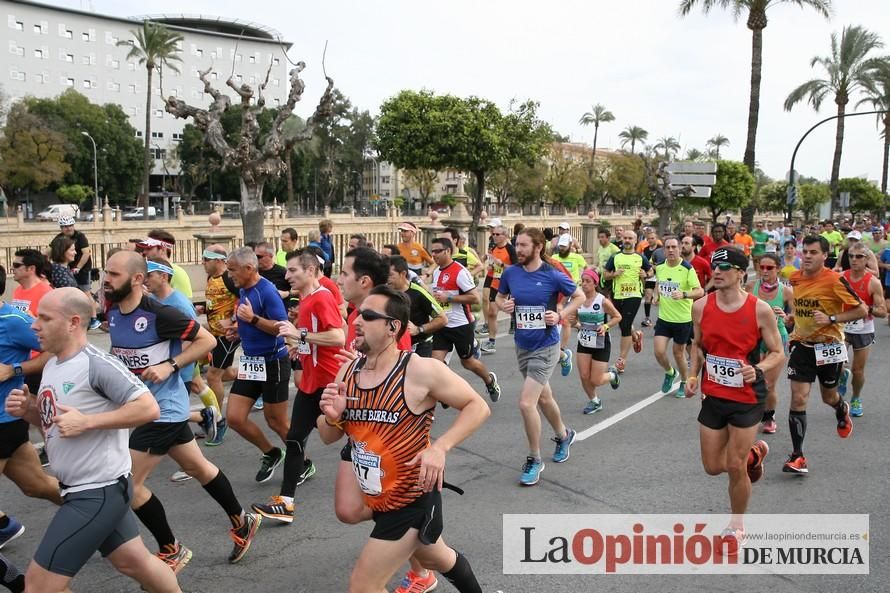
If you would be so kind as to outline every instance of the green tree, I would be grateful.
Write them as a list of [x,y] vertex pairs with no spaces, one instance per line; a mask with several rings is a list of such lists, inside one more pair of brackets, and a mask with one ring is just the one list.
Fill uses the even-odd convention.
[[718,134],[706,141],[706,146],[710,148],[713,152],[715,160],[720,160],[720,148],[731,145],[729,139],[721,134]]
[[638,157],[631,154],[615,154],[609,156],[602,180],[602,193],[603,201],[609,198],[623,209],[628,208],[648,197],[644,166],[643,161]]
[[65,161],[65,147],[66,143],[64,135],[51,129],[39,118],[28,112],[27,107],[24,103],[17,103],[10,108],[0,142],[0,184],[10,190],[13,195],[43,190],[52,184],[60,182],[71,168]]
[[438,171],[431,169],[408,169],[403,172],[406,184],[406,187],[417,190],[421,199],[421,207],[422,213],[426,211],[430,194],[435,190],[438,179]]
[[[706,15],[714,8],[730,9],[737,21],[742,14],[747,13],[746,25],[752,32],[752,44],[750,78],[750,93],[746,145],[743,161],[753,174],[756,164],[755,150],[757,129],[759,116],[763,33],[768,24],[767,9],[780,4],[792,4],[802,8],[811,8],[828,20],[831,15],[831,0],[681,0],[679,9],[682,16],[686,16],[695,8],[700,7]],[[753,229],[754,208],[742,209],[742,223]]]
[[695,162],[703,160],[708,156],[698,149],[694,148],[687,149],[685,160]]
[[151,140],[151,118],[152,112],[153,74],[156,69],[162,74],[164,66],[178,73],[176,62],[182,62],[178,54],[183,37],[160,24],[145,20],[142,29],[130,30],[133,40],[120,40],[117,45],[130,47],[126,60],[134,60],[145,67],[147,75],[143,162],[142,203],[146,220],[149,216],[148,199],[152,156],[150,144]]
[[78,184],[71,184],[69,185],[62,185],[56,190],[56,194],[62,202],[80,205],[88,198],[92,196],[94,192],[92,187]]
[[866,105],[877,111],[884,111],[884,114],[877,114],[877,127],[882,128],[881,133],[883,140],[883,156],[881,190],[886,196],[888,187],[888,168],[890,168],[890,59],[876,70],[875,74],[868,83],[865,89],[866,97],[857,102],[857,106]]
[[679,142],[676,138],[672,137],[662,137],[654,146],[655,153],[657,156],[658,151],[662,150],[664,154],[664,160],[669,161],[674,160],[671,158],[677,154],[681,147]]
[[615,120],[615,115],[600,104],[597,104],[592,107],[592,110],[583,114],[578,123],[584,126],[594,125],[594,137],[591,155],[591,166],[593,166],[596,156],[596,151],[598,135],[598,130],[601,123],[607,123]]
[[717,162],[716,182],[713,187],[711,198],[707,201],[712,220],[715,224],[719,217],[727,212],[742,208],[748,205],[752,198],[755,188],[755,177],[742,162],[721,160]]
[[551,152],[548,159],[548,168],[545,180],[544,198],[550,203],[563,206],[568,209],[577,207],[584,195],[588,182],[586,166],[571,154],[559,149],[557,145]]
[[867,212],[882,215],[885,205],[885,197],[880,190],[867,180],[860,178],[841,178],[838,183],[838,192],[849,192],[850,198],[849,212],[854,216],[858,214]]
[[813,221],[818,213],[821,205],[829,202],[831,198],[830,188],[827,183],[815,182],[801,182],[798,192],[798,198],[795,206],[802,214],[805,221]]
[[637,142],[643,144],[648,137],[648,132],[640,126],[628,126],[618,134],[621,141],[621,147],[624,148],[629,142],[631,146],[630,153],[635,153],[635,146]]
[[839,178],[844,132],[844,116],[846,107],[854,93],[867,89],[872,85],[876,70],[882,62],[869,56],[874,50],[883,47],[879,36],[859,26],[846,26],[843,30],[839,41],[836,32],[831,35],[831,54],[827,56],[816,56],[811,61],[811,67],[818,65],[823,68],[827,77],[812,79],[800,85],[789,94],[784,103],[784,110],[789,111],[798,103],[806,99],[817,112],[824,99],[831,95],[837,107],[836,138],[830,185],[833,200],[837,199]]

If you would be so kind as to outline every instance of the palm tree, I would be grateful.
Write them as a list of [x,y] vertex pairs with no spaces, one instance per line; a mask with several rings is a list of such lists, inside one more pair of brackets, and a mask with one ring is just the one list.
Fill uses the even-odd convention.
[[869,58],[870,51],[883,47],[879,36],[859,26],[848,26],[843,29],[839,42],[835,32],[831,37],[831,56],[817,56],[811,59],[811,67],[819,65],[824,68],[827,78],[812,79],[795,88],[784,101],[784,110],[789,111],[798,103],[805,99],[818,111],[824,99],[831,94],[837,106],[836,138],[830,185],[832,200],[837,199],[839,173],[844,133],[844,117],[846,106],[855,92],[868,89],[873,82],[877,67],[881,64],[881,60]]
[[[755,152],[756,136],[759,114],[763,31],[768,23],[766,12],[768,8],[780,4],[794,4],[802,8],[810,7],[827,19],[831,16],[831,0],[681,0],[679,9],[682,16],[687,16],[698,4],[706,15],[713,8],[731,9],[736,19],[747,10],[747,26],[752,32],[752,44],[749,109],[746,146],[743,161],[753,174],[755,167]],[[742,208],[742,223],[753,229],[754,206]]]
[[877,116],[877,126],[883,125],[882,137],[884,141],[881,191],[886,195],[888,184],[888,166],[890,166],[890,57],[884,65],[878,70],[866,90],[867,96],[859,101],[856,106],[867,104],[875,110],[885,111]]
[[665,160],[670,161],[671,159],[671,153],[676,154],[681,148],[681,146],[677,139],[673,137],[662,137],[654,146],[657,155],[658,150],[662,150],[664,152]]
[[643,143],[648,137],[648,131],[638,126],[628,126],[618,134],[621,141],[621,147],[624,148],[629,142],[631,146],[631,154],[635,153],[635,146],[637,142]]
[[722,135],[718,133],[717,135],[706,141],[706,146],[710,147],[714,152],[717,161],[720,159],[720,148],[726,146],[730,145],[729,139]]
[[143,183],[141,201],[145,218],[149,217],[149,179],[151,168],[151,154],[150,150],[151,134],[151,119],[152,79],[155,69],[160,70],[165,66],[176,72],[179,70],[174,63],[182,60],[177,54],[179,50],[178,46],[183,40],[182,35],[173,32],[166,27],[160,24],[144,21],[143,28],[129,31],[134,39],[118,41],[118,46],[130,46],[126,60],[135,60],[146,67],[147,75],[146,102],[145,118]]
[[615,121],[615,116],[599,103],[593,106],[592,111],[584,113],[578,123],[584,126],[593,124],[595,129],[594,136],[591,164],[593,164],[595,157],[595,153],[597,144],[598,130],[600,124]]
[[690,148],[692,149],[688,149],[685,158],[686,160],[695,162],[696,161],[703,160],[707,155],[698,149],[694,148]]

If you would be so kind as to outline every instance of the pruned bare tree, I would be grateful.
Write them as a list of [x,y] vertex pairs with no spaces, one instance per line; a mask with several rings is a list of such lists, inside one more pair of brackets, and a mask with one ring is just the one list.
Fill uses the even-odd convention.
[[670,181],[670,173],[667,169],[669,163],[665,161],[659,161],[640,156],[644,163],[647,186],[653,198],[653,204],[659,215],[659,236],[664,236],[670,227],[673,208],[675,199],[679,197],[687,197],[695,192],[691,186],[680,188],[672,188]]
[[[293,137],[285,138],[282,132],[286,122],[304,93],[305,85],[299,75],[306,66],[301,60],[290,71],[290,89],[287,101],[278,111],[269,133],[259,143],[260,129],[256,114],[265,107],[264,90],[269,80],[270,66],[264,81],[255,90],[248,84],[237,85],[232,74],[225,83],[241,100],[234,106],[231,98],[211,85],[209,77],[212,67],[199,73],[199,78],[204,84],[204,92],[214,99],[209,109],[197,108],[173,96],[166,98],[166,111],[179,118],[192,118],[194,125],[204,133],[204,140],[222,159],[223,169],[235,169],[240,173],[241,215],[245,241],[262,241],[264,209],[262,195],[265,183],[285,171],[287,165],[284,159],[286,149],[295,143],[310,141],[318,121],[331,116],[333,101],[334,80],[326,75],[327,87],[313,115],[307,119],[305,127]],[[241,108],[241,128],[237,143],[233,146],[227,141],[221,119],[226,110]]]

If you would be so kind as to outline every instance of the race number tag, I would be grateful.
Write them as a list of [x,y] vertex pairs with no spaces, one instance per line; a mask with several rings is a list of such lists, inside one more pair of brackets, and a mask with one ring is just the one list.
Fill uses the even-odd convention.
[[741,372],[742,363],[739,360],[720,357],[708,354],[706,357],[706,363],[708,378],[713,382],[728,387],[739,388],[743,387],[743,378]]
[[375,454],[352,447],[351,453],[354,471],[358,480],[361,489],[364,494],[375,496],[382,493],[381,477],[382,473],[380,465],[380,456]]
[[845,345],[841,343],[821,343],[815,345],[815,357],[817,366],[847,362],[848,359]]
[[625,282],[624,283],[620,283],[618,291],[618,298],[630,298],[638,295],[639,289],[639,282]]
[[605,339],[605,335],[599,335],[599,328],[602,327],[598,324],[588,324],[584,323],[578,335],[580,345],[592,349],[601,349],[604,347]]
[[237,376],[238,380],[261,381],[265,382],[267,378],[265,359],[261,357],[240,356]]
[[517,306],[515,309],[516,323],[516,330],[545,329],[546,325],[544,317],[545,315],[545,306]]
[[846,332],[855,333],[862,333],[865,328],[865,318],[861,318],[856,320],[848,322],[845,324],[844,328]]
[[673,292],[681,290],[679,283],[667,281],[658,283],[659,294],[663,297],[670,297]]
[[497,279],[501,278],[505,267],[503,262],[497,260],[493,265],[493,279]]
[[297,345],[297,350],[298,354],[303,355],[307,355],[311,354],[310,344],[306,342],[300,341]]

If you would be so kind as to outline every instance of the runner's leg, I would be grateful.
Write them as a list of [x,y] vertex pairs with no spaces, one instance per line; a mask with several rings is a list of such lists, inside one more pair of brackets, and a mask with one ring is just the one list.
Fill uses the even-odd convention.
[[228,426],[258,448],[265,454],[272,450],[273,446],[260,427],[249,418],[249,414],[255,400],[241,395],[230,393],[228,400],[227,416]]
[[107,558],[118,571],[140,583],[146,591],[153,593],[181,593],[175,573],[161,560],[149,552],[140,537],[136,537],[117,547]]

